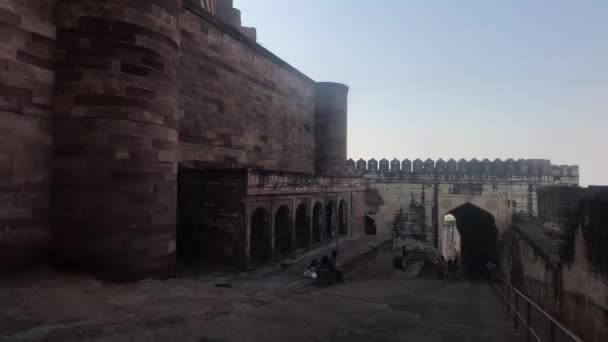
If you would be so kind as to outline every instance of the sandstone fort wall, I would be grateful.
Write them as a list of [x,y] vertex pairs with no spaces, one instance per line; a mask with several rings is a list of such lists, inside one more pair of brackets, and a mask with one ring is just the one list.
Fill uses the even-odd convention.
[[55,0],[33,1],[0,1],[0,267],[28,264],[38,261],[49,247],[50,239],[50,208],[52,149],[52,124],[55,75],[54,71],[56,30]]
[[180,73],[183,117],[180,122],[180,160],[187,164],[203,167],[228,168],[255,168],[310,173],[314,172],[315,156],[315,82],[297,71],[266,50],[229,27],[220,23],[201,9],[185,4],[181,17],[181,50]]
[[151,273],[170,274],[175,264],[178,191],[178,167],[205,169],[257,169],[313,175],[316,170],[336,174],[343,170],[346,157],[346,85],[315,82],[255,42],[255,29],[241,26],[240,12],[231,1],[167,0],[134,1],[130,0],[71,1],[67,0],[8,0],[0,2],[0,176],[0,253],[2,266],[31,264],[47,255],[51,248],[60,264],[83,270],[137,276]]
[[512,283],[585,340],[594,341],[604,341],[608,336],[608,254],[605,249],[608,238],[606,231],[608,207],[608,193],[606,188],[590,187],[586,189],[566,187],[548,187],[539,190],[539,217],[535,219],[517,219],[500,241],[501,266],[505,275]]
[[374,222],[377,233],[392,233],[396,238],[395,248],[400,248],[401,244],[421,251],[438,247],[438,236],[443,227],[443,218],[449,212],[466,203],[470,203],[493,215],[498,231],[504,231],[511,221],[511,215],[523,213],[534,215],[538,214],[537,199],[537,188],[542,186],[559,185],[578,186],[578,166],[553,166],[549,160],[519,160],[509,159],[505,161],[498,159],[492,162],[487,159],[456,162],[453,158],[448,161],[428,159],[424,161],[417,159],[412,162],[408,159],[401,161],[394,159],[391,163],[386,159],[365,161],[361,159],[355,163],[351,158],[347,163],[347,168],[351,174],[363,177],[366,181],[366,200],[367,214]]

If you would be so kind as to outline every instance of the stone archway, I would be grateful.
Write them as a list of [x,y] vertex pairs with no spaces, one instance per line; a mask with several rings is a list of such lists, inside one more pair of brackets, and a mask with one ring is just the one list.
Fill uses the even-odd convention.
[[310,246],[310,220],[308,212],[308,207],[305,203],[301,203],[297,208],[295,218],[295,232],[296,248],[301,249],[308,249]]
[[252,263],[263,263],[269,261],[271,256],[271,247],[270,238],[271,232],[270,215],[265,208],[257,208],[253,213],[251,217],[250,234],[250,259]]
[[313,208],[313,232],[312,230],[313,239],[312,243],[316,246],[322,243],[322,233],[324,213],[323,206],[322,202],[316,202]]
[[275,254],[275,258],[280,258],[288,256],[292,251],[292,223],[291,214],[288,206],[284,205],[277,210],[275,217],[275,227],[274,236]]
[[479,277],[486,273],[485,266],[489,261],[497,264],[497,247],[498,229],[496,225],[495,217],[489,212],[471,203],[466,203],[448,212],[456,219],[456,227],[460,235],[460,246],[461,264],[468,275],[475,277]]

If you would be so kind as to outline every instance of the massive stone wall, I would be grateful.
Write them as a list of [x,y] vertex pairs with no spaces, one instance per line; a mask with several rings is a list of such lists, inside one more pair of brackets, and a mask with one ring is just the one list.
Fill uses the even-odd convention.
[[180,72],[183,116],[180,122],[180,160],[191,166],[224,168],[243,167],[310,173],[314,172],[315,158],[315,83],[258,45],[244,38],[237,32],[219,22],[196,6],[185,6],[181,16],[181,55]]
[[177,169],[179,32],[180,0],[156,0],[139,3],[128,0],[98,0],[93,2],[60,0],[58,6],[58,48],[57,95],[55,99],[54,212],[54,240],[58,258],[62,264],[110,277],[137,277],[152,274],[172,274],[175,263],[175,238],[177,191],[176,187]]
[[[316,83],[255,42],[255,30],[241,26],[240,13],[230,0],[207,1],[193,0],[100,0],[80,1],[58,0],[5,0],[0,3],[0,174],[0,265],[32,263],[52,246],[59,264],[104,275],[122,277],[170,274],[175,266],[177,185],[178,164],[191,168],[244,170],[248,168],[301,173],[313,178],[316,164],[333,175],[341,173],[346,152],[346,86],[333,83]],[[315,143],[320,135],[329,149],[323,149]],[[362,195],[354,195],[353,203],[363,203]],[[326,134],[336,129],[340,131],[331,140]],[[322,155],[316,157],[316,147]]]
[[55,0],[22,1],[14,0],[2,0],[0,4],[0,268],[7,266],[17,266],[34,262],[44,254],[50,243],[50,184],[52,145],[52,117],[56,28],[55,23]]

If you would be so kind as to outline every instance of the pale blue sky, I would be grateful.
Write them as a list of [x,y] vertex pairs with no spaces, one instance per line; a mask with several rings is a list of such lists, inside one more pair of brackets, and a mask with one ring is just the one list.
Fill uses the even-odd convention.
[[348,155],[353,158],[445,158],[547,158],[558,164],[580,164],[582,184],[608,184],[608,1],[567,0],[417,0],[235,0],[235,6],[242,10],[243,24],[257,27],[259,42],[295,67],[318,81],[336,81],[350,85]]

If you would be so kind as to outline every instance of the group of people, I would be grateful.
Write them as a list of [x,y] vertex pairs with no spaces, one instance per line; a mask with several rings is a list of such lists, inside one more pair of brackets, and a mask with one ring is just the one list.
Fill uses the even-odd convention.
[[323,286],[332,285],[336,283],[343,282],[343,274],[341,269],[337,265],[338,250],[333,250],[330,256],[324,255],[321,260],[313,259],[310,264],[308,269],[304,273],[305,277],[315,280],[318,285]]
[[437,266],[437,274],[438,278],[442,279],[446,277],[451,278],[449,277],[458,278],[459,276],[459,261],[457,256],[453,259],[450,257],[446,260],[443,254],[439,259]]

